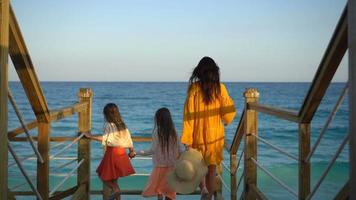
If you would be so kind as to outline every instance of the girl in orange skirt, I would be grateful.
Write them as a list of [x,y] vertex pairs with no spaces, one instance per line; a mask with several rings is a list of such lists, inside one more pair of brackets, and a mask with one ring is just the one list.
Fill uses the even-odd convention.
[[[113,192],[109,199],[120,199],[120,190],[117,182],[119,177],[123,177],[128,176],[135,173],[133,168],[129,159],[135,157],[136,154],[133,147],[133,144],[130,133],[122,119],[119,111],[117,106],[113,103],[109,103],[104,107],[103,112],[106,122],[104,128],[104,135],[92,135],[89,133],[85,133],[85,137],[95,140],[100,141],[106,148],[104,156],[96,171],[101,180],[108,186],[112,189]],[[129,150],[129,155],[126,154],[126,148],[130,149]]]
[[158,199],[163,199],[164,196],[166,200],[176,199],[176,191],[168,186],[167,179],[167,175],[172,171],[179,154],[179,152],[184,151],[180,147],[177,137],[176,131],[174,125],[170,112],[167,108],[160,108],[155,115],[155,123],[153,132],[152,137],[152,144],[150,149],[145,151],[140,151],[140,155],[152,155],[153,166],[153,170],[145,187],[143,191],[142,196],[147,197],[157,196]]

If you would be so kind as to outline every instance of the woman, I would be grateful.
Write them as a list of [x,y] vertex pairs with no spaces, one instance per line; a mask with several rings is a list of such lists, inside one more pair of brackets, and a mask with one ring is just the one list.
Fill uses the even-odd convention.
[[183,123],[183,130],[181,139],[181,143],[185,145],[187,149],[192,148],[196,149],[201,152],[208,167],[208,172],[201,184],[202,194],[202,199],[211,199],[214,191],[216,168],[222,161],[223,157],[224,135],[224,125],[231,123],[236,113],[233,101],[230,97],[224,85],[220,83],[220,77],[219,68],[213,59],[209,57],[203,57],[195,68],[190,78],[189,83],[188,92],[184,108]]

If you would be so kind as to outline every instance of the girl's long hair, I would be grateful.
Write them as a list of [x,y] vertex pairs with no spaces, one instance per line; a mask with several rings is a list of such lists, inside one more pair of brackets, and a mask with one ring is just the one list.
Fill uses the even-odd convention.
[[[165,156],[164,151],[168,154],[170,148],[175,148],[175,147],[177,143],[177,135],[173,121],[170,112],[167,108],[161,108],[156,111],[155,116],[155,123],[154,130],[152,131],[156,131],[163,155],[164,154]],[[169,147],[171,140],[175,146],[171,147]]]
[[214,98],[219,98],[220,96],[220,73],[218,65],[215,62],[212,58],[208,57],[203,57],[193,71],[191,76],[189,80],[189,85],[188,89],[189,91],[194,83],[198,83],[202,92],[203,96],[203,100],[205,104],[209,104]]
[[103,113],[106,121],[110,123],[114,123],[118,131],[123,130],[127,128],[123,120],[122,119],[121,115],[118,108],[116,104],[112,103],[107,103],[109,104],[106,104],[103,110]]

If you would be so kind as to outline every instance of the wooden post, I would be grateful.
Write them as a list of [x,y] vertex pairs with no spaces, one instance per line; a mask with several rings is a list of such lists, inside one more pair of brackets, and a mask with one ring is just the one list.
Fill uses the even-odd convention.
[[231,192],[230,199],[233,200],[237,200],[237,182],[236,177],[237,169],[237,158],[236,154],[232,154],[230,153],[230,185]]
[[[90,167],[90,140],[84,137],[79,140],[78,147],[78,162],[84,159],[84,161],[78,169],[78,175],[77,179],[78,189],[82,184],[86,185],[84,192],[81,199],[86,200],[90,200],[90,172],[91,174]],[[91,129],[92,102],[92,90],[89,88],[81,88],[78,95],[79,102],[83,102],[87,103],[86,109],[78,113],[78,126],[79,132],[83,132],[90,131]]]
[[258,126],[257,111],[249,109],[248,103],[258,102],[259,97],[259,93],[255,88],[250,88],[245,91],[244,95],[245,99],[245,104],[246,120],[244,124],[245,128],[244,127],[245,132],[244,161],[244,170],[245,174],[244,179],[244,195],[246,200],[255,200],[256,197],[253,191],[248,185],[257,185],[257,167],[255,163],[250,159],[253,158],[257,161],[257,139],[252,135],[258,135]]
[[299,188],[299,193],[298,195],[300,200],[302,200],[306,199],[310,192],[310,172],[311,174],[310,167],[310,162],[305,161],[310,151],[310,132],[311,128],[310,127],[310,123],[300,123],[299,126]]
[[49,198],[49,164],[50,166],[49,159],[49,140],[50,130],[51,128],[50,123],[44,122],[39,122],[38,125],[38,149],[42,157],[44,162],[42,164],[38,159],[37,162],[37,187],[40,194],[43,200],[48,200]]
[[8,188],[7,184],[8,180],[8,147],[7,140],[8,109],[7,105],[8,79],[8,59],[9,37],[9,0],[0,0],[0,62],[0,199],[7,199],[8,195]]
[[356,0],[348,0],[348,38],[349,60],[349,82],[350,86],[349,93],[349,132],[350,136],[349,145],[350,151],[349,149],[350,155],[350,179],[349,183],[350,193],[350,199],[356,199],[356,189],[355,191],[356,185]]

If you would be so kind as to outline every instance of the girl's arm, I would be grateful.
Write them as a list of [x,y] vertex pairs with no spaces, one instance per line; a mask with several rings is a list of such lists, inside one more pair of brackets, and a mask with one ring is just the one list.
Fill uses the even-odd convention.
[[89,132],[84,132],[85,137],[89,138],[87,139],[95,140],[101,142],[102,142],[102,137],[103,139],[102,135],[98,134],[97,135],[93,135]]
[[130,131],[127,129],[126,129],[128,136],[129,146],[128,144],[129,153],[128,155],[131,159],[135,157],[136,155],[135,148],[134,150],[133,142],[132,140]]
[[145,150],[143,150],[139,151],[139,155],[146,156],[154,154],[153,153],[152,148]]
[[144,150],[139,151],[139,155],[146,156],[154,154],[154,150],[156,147],[158,138],[157,137],[156,133],[153,133],[152,138],[151,144],[149,148],[150,149]]

